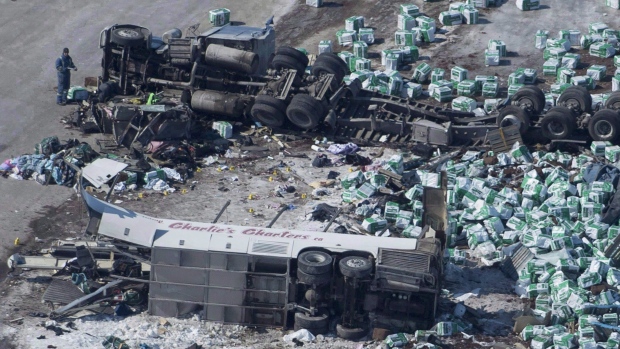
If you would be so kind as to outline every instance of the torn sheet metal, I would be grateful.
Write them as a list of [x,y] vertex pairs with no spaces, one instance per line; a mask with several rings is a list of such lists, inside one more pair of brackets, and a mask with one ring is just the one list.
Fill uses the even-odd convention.
[[82,176],[97,188],[99,188],[105,183],[109,181],[120,172],[125,169],[128,165],[110,159],[102,158],[94,161],[90,164],[82,169]]

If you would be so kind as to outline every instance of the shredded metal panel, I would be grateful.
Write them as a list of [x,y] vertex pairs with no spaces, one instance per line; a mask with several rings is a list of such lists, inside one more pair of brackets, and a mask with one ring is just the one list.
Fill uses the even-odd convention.
[[492,149],[496,154],[498,153],[510,151],[512,147],[517,141],[521,144],[523,144],[518,125],[512,125],[507,127],[499,128],[497,130],[489,131],[488,135],[488,139]]
[[380,249],[379,264],[384,267],[390,267],[412,271],[419,273],[425,273],[429,272],[429,267],[430,261],[427,255],[412,252],[384,249]]
[[53,279],[43,295],[43,301],[47,301],[53,303],[68,304],[79,298],[83,297],[85,294],[80,290],[69,280]]
[[524,268],[530,260],[534,258],[534,254],[527,248],[522,245],[516,250],[515,250],[511,257],[507,257],[500,265],[500,269],[509,277],[515,280],[519,279],[519,271]]

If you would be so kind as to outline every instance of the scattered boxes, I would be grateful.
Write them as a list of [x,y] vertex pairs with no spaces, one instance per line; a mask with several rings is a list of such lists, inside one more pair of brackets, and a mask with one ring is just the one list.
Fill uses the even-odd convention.
[[620,0],[605,0],[605,5],[614,9],[620,9]]
[[209,13],[209,17],[210,23],[214,26],[223,26],[229,23],[230,21],[230,10],[225,8],[220,8],[218,9],[210,10]]
[[539,49],[543,49],[547,47],[546,44],[548,38],[549,32],[550,31],[544,30],[538,30],[535,35],[535,48]]
[[371,60],[364,58],[357,58],[355,61],[355,71],[359,71],[370,70],[371,68]]
[[337,39],[340,46],[349,46],[353,45],[353,42],[357,41],[357,32],[352,30],[349,30],[343,29],[336,32]]
[[448,87],[444,86],[433,89],[432,98],[440,102],[447,102],[451,100],[452,98],[452,89]]
[[460,82],[459,82],[457,86],[457,95],[462,96],[473,96],[476,94],[477,90],[477,85],[475,81],[476,80],[464,80]]
[[470,7],[466,7],[463,11],[462,13],[464,20],[466,24],[478,24],[479,20],[479,12],[477,9]]
[[374,29],[372,28],[360,28],[358,31],[358,40],[366,43],[369,45],[373,44],[375,40],[374,35]]
[[477,107],[477,102],[473,99],[468,97],[462,96],[460,96],[452,100],[452,109],[460,111],[469,112],[473,112]]
[[444,11],[440,13],[439,18],[440,23],[441,23],[445,26],[449,26],[461,24],[463,23],[463,20],[462,15],[459,11],[453,10],[449,11]]
[[332,41],[330,40],[323,40],[319,42],[318,51],[319,54],[326,53],[331,53],[333,52],[332,47]]
[[485,60],[485,65],[488,66],[498,66],[500,62],[500,55],[499,51],[495,50],[490,50],[486,49],[484,54]]
[[597,23],[590,23],[588,27],[588,33],[592,35],[593,34],[603,34],[604,30],[609,28],[608,27],[605,23],[599,22],[595,22]]
[[417,23],[416,19],[412,16],[405,14],[399,14],[397,18],[397,28],[400,30],[410,30],[416,27]]
[[545,48],[543,52],[543,59],[546,60],[553,58],[560,60],[567,54],[567,51],[562,48]]
[[484,82],[482,88],[482,96],[485,97],[496,97],[499,91],[499,84],[496,82]]
[[319,6],[320,8],[323,4],[323,0],[306,0],[306,5],[318,8]]
[[527,84],[534,84],[536,83],[537,75],[537,70],[532,68],[525,68],[523,71],[524,79],[524,83]]
[[227,139],[231,138],[233,133],[233,129],[232,125],[228,122],[224,121],[215,121],[214,123],[213,121],[212,129],[216,130],[220,135],[223,138]]
[[366,42],[362,41],[355,41],[353,44],[353,53],[355,57],[360,58],[367,58],[368,48],[368,46]]
[[587,75],[591,77],[594,80],[599,81],[603,80],[606,76],[606,66],[602,65],[591,65],[587,70]]
[[453,82],[457,82],[457,83],[467,79],[468,77],[468,70],[464,68],[457,66],[456,66],[451,69],[451,79]]
[[416,17],[420,15],[418,6],[414,4],[401,4],[399,9],[401,14],[410,15],[408,16]]
[[428,80],[432,69],[431,68],[427,63],[420,63],[415,69],[413,74],[412,79],[413,80],[419,83],[422,83]]
[[561,39],[569,40],[570,46],[580,46],[581,34],[582,33],[578,30],[570,29],[572,30],[561,30],[559,33]]
[[557,70],[560,66],[560,62],[556,59],[555,58],[551,58],[547,60],[546,60],[543,65],[543,75],[547,75],[556,76],[557,74]]
[[436,28],[435,20],[429,17],[425,16],[419,16],[415,18],[418,25],[421,29],[431,29],[435,30]]
[[362,16],[352,16],[346,19],[345,20],[345,29],[349,31],[356,31],[356,33],[359,29],[364,28],[364,17]]
[[405,98],[415,99],[420,97],[422,94],[422,85],[417,83],[409,82],[404,84],[401,96]]
[[505,42],[501,40],[493,40],[495,39],[489,40],[489,41],[487,49],[491,51],[495,50],[499,52],[500,57],[506,57],[507,53],[506,46]]
[[435,82],[441,80],[443,80],[445,75],[445,70],[441,68],[436,68],[432,70],[431,75],[431,82]]
[[406,30],[399,30],[395,32],[395,45],[398,46],[414,46],[416,43],[415,38],[416,40],[416,34],[418,34],[412,31]]
[[571,78],[570,82],[572,85],[581,86],[585,87],[586,89],[591,90],[595,89],[596,85],[595,80],[594,80],[589,76],[575,76]]
[[520,83],[515,83],[511,85],[509,85],[507,93],[509,98],[510,97],[513,96],[516,92],[525,86],[524,84]]
[[571,83],[570,82],[571,78],[576,75],[575,71],[571,69],[560,67],[557,71],[557,82],[561,84]]
[[527,11],[540,9],[539,8],[540,4],[539,0],[517,0],[516,2],[517,8],[523,11]]
[[405,46],[401,48],[400,47],[401,60],[403,64],[409,64],[414,62],[419,59],[419,50],[417,46]]
[[590,45],[589,51],[590,55],[597,57],[604,58],[608,58],[614,56],[616,52],[615,48],[611,45],[603,42],[598,42]]

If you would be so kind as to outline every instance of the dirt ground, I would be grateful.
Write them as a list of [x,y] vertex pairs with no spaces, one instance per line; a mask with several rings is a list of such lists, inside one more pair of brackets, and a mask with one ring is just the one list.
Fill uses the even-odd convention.
[[[112,202],[119,200],[121,206],[156,217],[206,221],[212,220],[227,199],[232,203],[219,222],[232,224],[266,226],[282,204],[293,205],[293,209],[285,212],[274,226],[315,230],[323,229],[324,223],[303,220],[315,204],[322,202],[336,205],[340,203],[339,195],[317,198],[307,195],[303,200],[301,194],[311,193],[310,181],[326,178],[326,173],[309,166],[313,155],[308,142],[291,143],[297,152],[308,152],[309,159],[279,156],[273,141],[261,144],[273,149],[265,154],[243,154],[257,159],[221,159],[219,165],[229,167],[218,172],[217,165],[207,166],[193,178],[195,188],[184,194],[177,192],[167,196],[155,192],[139,200],[134,192],[113,197]],[[469,69],[471,75],[497,75],[505,86],[509,74],[519,67],[539,68],[539,86],[547,89],[552,79],[542,79],[542,51],[534,48],[534,32],[539,29],[549,30],[554,37],[560,29],[578,29],[586,33],[588,23],[603,21],[613,28],[620,28],[620,19],[600,1],[585,2],[576,0],[546,0],[538,11],[521,12],[511,0],[495,8],[481,9],[480,24],[449,27],[439,26],[438,42],[421,46],[421,61],[447,70],[456,65]],[[375,28],[376,45],[370,47],[373,69],[380,69],[378,51],[392,47],[399,1],[327,1],[324,7],[316,9],[305,6],[303,1],[283,2],[291,7],[287,14],[280,6],[276,25],[278,44],[306,48],[311,53],[316,53],[319,41],[326,38],[336,42],[335,31],[344,28],[344,19],[355,14],[365,16],[367,26]],[[486,323],[478,329],[475,341],[459,335],[451,339],[453,348],[468,348],[485,347],[494,342],[493,347],[512,347],[519,339],[510,333],[511,319],[523,305],[512,291],[513,284],[494,268],[481,268],[471,261],[468,265],[451,274],[444,285],[448,291],[442,303],[442,311],[450,313],[454,305],[454,296],[481,287],[480,296],[468,299],[465,304],[479,311]],[[60,205],[45,206],[28,225],[34,236],[44,240],[26,239],[13,252],[28,253],[47,246],[54,238],[79,238],[86,224],[85,211],[80,199],[67,188],[49,188],[63,191],[69,200]],[[39,302],[46,281],[25,275],[19,278],[5,280],[0,287],[0,317],[7,337],[14,336],[17,344],[27,333],[28,326],[33,326],[40,320],[27,316],[30,311],[50,311]],[[484,67],[483,54],[489,39],[500,39],[506,42],[509,54],[498,67]],[[610,76],[615,70],[611,59],[592,58],[584,50],[578,50],[584,63],[576,72],[582,76],[589,64],[606,64]],[[415,0],[422,12],[434,18],[448,7],[449,1],[424,2]],[[296,192],[285,198],[276,196],[273,191],[279,185],[293,185]],[[600,83],[594,93],[609,92],[611,83],[607,80]],[[372,158],[382,151],[377,148],[369,148],[362,153]],[[264,19],[248,15],[248,24],[257,25]],[[23,325],[16,325],[6,320],[25,317]],[[343,173],[349,172],[349,165],[330,169]],[[415,64],[401,71],[405,77],[409,77]],[[0,263],[1,276],[6,273],[6,263]],[[159,23],[161,30],[177,23]],[[83,136],[89,143],[99,136]],[[383,156],[387,156],[397,151],[388,149]],[[214,5],[228,6],[227,2],[221,1]],[[96,76],[96,62],[90,66]],[[94,60],[97,52],[87,51]],[[24,152],[27,146],[23,146],[15,152]],[[19,294],[29,288],[31,293]],[[0,183],[10,180],[0,178]]]

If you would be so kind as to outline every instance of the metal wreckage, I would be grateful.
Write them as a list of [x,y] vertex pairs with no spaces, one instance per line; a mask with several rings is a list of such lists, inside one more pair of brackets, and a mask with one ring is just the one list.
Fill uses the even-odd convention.
[[[71,120],[85,132],[101,132],[113,135],[113,142],[98,141],[101,148],[126,147],[142,160],[144,150],[151,150],[153,160],[189,165],[200,152],[225,149],[229,141],[209,131],[214,116],[261,125],[281,133],[329,136],[333,140],[397,143],[417,142],[444,146],[490,143],[493,150],[506,151],[534,126],[551,140],[567,140],[586,128],[594,140],[615,141],[619,125],[606,114],[615,113],[613,103],[591,116],[591,96],[580,87],[568,88],[558,100],[558,106],[545,111],[545,95],[536,87],[525,87],[501,105],[495,114],[482,116],[426,104],[362,89],[359,80],[344,81],[349,68],[337,55],[323,52],[312,63],[305,54],[291,47],[275,48],[275,33],[269,20],[263,29],[229,24],[198,34],[196,25],[184,34],[176,28],[156,38],[147,28],[131,25],[113,25],[101,31],[102,71],[96,95],[81,103]],[[54,281],[44,296],[45,301],[67,305],[51,312],[54,317],[64,317],[78,310],[109,307],[115,298],[148,305],[151,315],[178,316],[198,311],[203,319],[256,326],[305,328],[316,334],[327,332],[332,321],[337,321],[336,334],[345,339],[359,339],[373,328],[411,331],[430,328],[435,317],[440,292],[447,213],[444,188],[424,188],[423,232],[420,239],[383,239],[370,236],[348,237],[344,235],[217,224],[217,218],[211,223],[184,222],[152,218],[92,197],[80,182],[80,192],[88,206],[91,219],[86,231],[104,239],[96,242],[60,243],[52,248],[53,257],[12,255],[8,267],[62,269],[75,277],[72,284]],[[87,296],[66,291],[77,284]],[[105,286],[91,281],[99,277],[109,281]],[[197,241],[195,231],[202,233]]]

